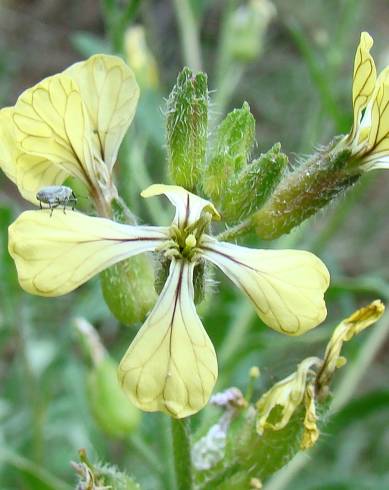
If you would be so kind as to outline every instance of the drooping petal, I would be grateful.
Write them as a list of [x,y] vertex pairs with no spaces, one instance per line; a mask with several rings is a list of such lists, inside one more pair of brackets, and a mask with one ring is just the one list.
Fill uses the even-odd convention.
[[13,118],[15,123],[16,133],[21,149],[27,153],[48,159],[60,167],[67,174],[82,179],[87,186],[92,187],[95,176],[91,142],[92,132],[86,110],[81,98],[80,92],[75,82],[67,76],[60,74],[45,79],[23,93],[19,98],[15,106]]
[[385,306],[380,300],[376,300],[365,307],[361,308],[345,319],[336,327],[326,348],[323,365],[318,375],[317,385],[321,391],[328,386],[337,368],[342,366],[347,361],[340,356],[343,345],[343,343],[352,339],[353,337],[379,320],[385,311]]
[[63,72],[75,81],[80,90],[82,99],[86,106],[92,128],[96,135],[96,143],[98,147],[98,152],[110,171],[116,160],[120,144],[126,132],[134,117],[139,96],[139,89],[132,71],[119,57],[97,54],[85,61],[76,63]]
[[207,402],[214,386],[217,376],[217,361],[213,346],[196,312],[193,300],[193,289],[192,280],[194,264],[172,259],[168,279],[154,308],[127,351],[119,365],[119,378],[124,390],[135,405],[146,411],[162,411],[176,418],[186,417],[200,410]]
[[21,214],[9,228],[9,252],[15,261],[21,286],[29,293],[44,296],[60,296],[73,290],[104,269],[128,257],[151,250],[166,240],[167,232],[166,228],[122,225],[106,219],[91,217],[68,210],[65,215],[62,210],[57,209],[50,218],[50,210],[27,211]]
[[217,241],[207,236],[201,244],[202,255],[220,268],[239,288],[243,290],[252,302],[260,318],[270,327],[282,333],[290,335],[300,335],[322,322],[326,316],[326,308],[323,296],[329,284],[329,274],[327,268],[316,256],[309,252],[296,250],[257,250]]
[[20,150],[17,145],[13,117],[14,109],[11,107],[0,109],[0,166],[5,173],[18,187],[19,191],[24,198],[34,204],[38,204],[36,194],[43,186],[60,184],[66,179],[66,173],[60,168],[45,158],[27,154]]
[[173,185],[153,184],[140,193],[142,197],[146,198],[164,194],[176,208],[176,213],[173,222],[175,224],[181,228],[192,224],[198,220],[203,210],[207,211],[212,214],[213,219],[220,220],[220,215],[212,203],[191,193],[182,187]]
[[370,97],[374,89],[376,81],[376,69],[374,61],[370,54],[370,50],[373,45],[373,40],[367,32],[362,32],[359,45],[355,56],[354,69],[352,92],[352,96],[354,119],[352,130],[350,134],[350,139],[353,139],[358,128],[363,110],[367,105]]

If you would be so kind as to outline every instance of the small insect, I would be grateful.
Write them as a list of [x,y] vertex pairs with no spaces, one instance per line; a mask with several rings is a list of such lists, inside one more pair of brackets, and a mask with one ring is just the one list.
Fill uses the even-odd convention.
[[63,205],[63,211],[66,215],[66,207],[68,203],[72,203],[72,209],[73,211],[77,202],[77,198],[73,191],[70,187],[64,186],[48,186],[41,189],[36,195],[37,200],[40,202],[40,208],[43,209],[42,203],[48,204],[50,210],[51,210],[50,216],[51,218],[54,208]]

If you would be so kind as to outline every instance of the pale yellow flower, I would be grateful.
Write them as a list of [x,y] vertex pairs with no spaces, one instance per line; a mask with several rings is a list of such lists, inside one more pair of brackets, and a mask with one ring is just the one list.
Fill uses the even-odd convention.
[[389,67],[385,68],[378,77],[374,61],[370,53],[371,48],[373,44],[373,40],[367,32],[362,32],[360,42],[355,57],[352,92],[353,114],[353,125],[349,134],[339,143],[339,147],[351,148],[351,156],[357,160],[358,166],[364,170],[369,170],[383,168],[389,168]]
[[79,178],[88,188],[92,195],[113,191],[111,180],[112,168],[116,161],[120,144],[134,116],[139,95],[139,89],[131,70],[119,57],[105,55],[95,55],[85,61],[74,64],[61,73],[47,78],[21,94],[15,106],[2,109],[0,113],[0,136],[2,144],[0,150],[0,166],[11,180],[15,182],[24,198],[36,204],[36,192],[47,185],[60,184],[69,176]]
[[163,411],[175,417],[185,417],[199,410],[206,404],[217,378],[217,361],[213,346],[196,312],[194,301],[193,277],[194,269],[204,260],[208,260],[220,268],[249,298],[263,322],[275,330],[290,335],[300,335],[319,324],[327,316],[323,295],[329,284],[329,274],[323,263],[311,253],[297,250],[256,250],[219,241],[204,232],[212,218],[219,219],[218,213],[211,203],[177,186],[153,185],[142,193],[143,197],[165,194],[177,209],[171,227],[130,226],[119,224],[106,219],[89,217],[69,210],[66,215],[55,212],[51,219],[48,210],[23,212],[9,228],[9,250],[16,263],[20,284],[28,292],[45,296],[57,296],[73,290],[93,276],[111,265],[136,254],[153,251],[163,255],[170,263],[169,275],[157,302],[121,361],[119,371],[120,382],[132,402],[141,409],[149,411]]

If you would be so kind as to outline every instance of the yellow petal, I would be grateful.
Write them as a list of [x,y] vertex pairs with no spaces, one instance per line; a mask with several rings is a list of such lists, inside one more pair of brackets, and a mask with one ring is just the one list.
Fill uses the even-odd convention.
[[19,191],[24,198],[37,206],[40,202],[36,199],[36,195],[39,190],[47,186],[58,185],[62,184],[67,177],[67,173],[62,168],[45,158],[21,152],[16,157],[17,180],[17,184]]
[[9,179],[16,183],[16,176],[15,155],[17,152],[12,118],[13,108],[8,107],[0,110],[0,167]]
[[104,269],[124,259],[137,254],[152,250],[166,240],[167,230],[163,228],[122,225],[106,219],[91,217],[68,210],[65,215],[62,210],[56,209],[51,218],[49,210],[28,211],[21,214],[9,228],[9,252],[15,261],[21,286],[29,293],[44,296],[57,296],[70,292]]
[[19,98],[14,109],[14,119],[18,141],[22,150],[26,152],[52,161],[68,174],[81,179],[88,186],[92,189],[95,175],[91,143],[91,129],[78,87],[72,79],[63,75],[56,75],[45,79],[33,87],[25,91]]
[[48,185],[57,185],[62,183],[66,177],[66,173],[60,168],[45,158],[26,154],[18,148],[17,144],[13,119],[14,109],[10,107],[0,110],[0,166],[6,174],[13,182],[17,184],[19,191],[23,197],[35,205],[38,204],[36,197],[38,190]]
[[220,220],[220,215],[212,203],[188,191],[182,187],[173,185],[153,184],[140,193],[142,197],[146,198],[164,194],[176,208],[176,214],[173,223],[182,228],[195,223],[200,217],[203,210],[212,213],[213,219]]
[[353,127],[350,136],[351,140],[354,136],[360,122],[362,111],[367,105],[369,98],[373,92],[376,81],[376,70],[373,58],[370,54],[370,50],[373,44],[373,40],[367,32],[361,33],[360,43],[357,49],[354,65],[354,70],[352,91],[352,95],[354,118]]
[[63,72],[75,81],[80,90],[82,99],[86,106],[93,130],[97,136],[98,151],[110,171],[116,160],[120,144],[126,132],[134,117],[139,96],[139,89],[132,71],[119,57],[98,54],[83,62],[76,63]]
[[389,168],[389,66],[380,75],[377,80],[376,89],[366,111],[366,117],[370,117],[370,129],[368,139],[368,147],[366,153],[363,157],[364,164],[368,169]]
[[203,256],[219,267],[251,300],[259,316],[265,324],[278,331],[290,335],[300,335],[322,322],[326,316],[326,308],[323,296],[329,284],[329,273],[324,264],[313,254],[305,251],[293,250],[256,250],[214,240],[208,237],[201,244]]
[[217,376],[217,361],[213,346],[196,312],[193,300],[193,289],[192,280],[194,264],[172,259],[169,276],[156,305],[128,349],[119,366],[119,378],[123,388],[133,403],[144,411],[162,411],[176,418],[186,417],[200,410],[207,402],[214,386]]
[[385,308],[383,304],[380,300],[376,300],[369,305],[358,310],[339,324],[334,331],[325,351],[323,366],[318,375],[318,386],[322,388],[330,383],[336,369],[344,365],[346,361],[340,355],[344,342],[351,340],[352,337],[360,333],[361,331],[370,326],[380,319],[384,312]]
[[301,449],[306,449],[310,448],[314,446],[318,439],[320,434],[319,430],[317,426],[317,422],[318,418],[316,413],[315,396],[315,391],[313,384],[311,383],[306,388],[304,400],[306,413],[305,412],[304,425],[304,430],[303,437],[301,443]]

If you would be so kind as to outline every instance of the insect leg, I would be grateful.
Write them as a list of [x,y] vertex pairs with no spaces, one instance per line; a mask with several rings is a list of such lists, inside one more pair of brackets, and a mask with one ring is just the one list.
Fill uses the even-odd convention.
[[43,209],[42,205],[42,201],[39,201],[40,207],[40,209]]
[[77,198],[74,192],[72,190],[72,208],[73,212],[77,203]]

